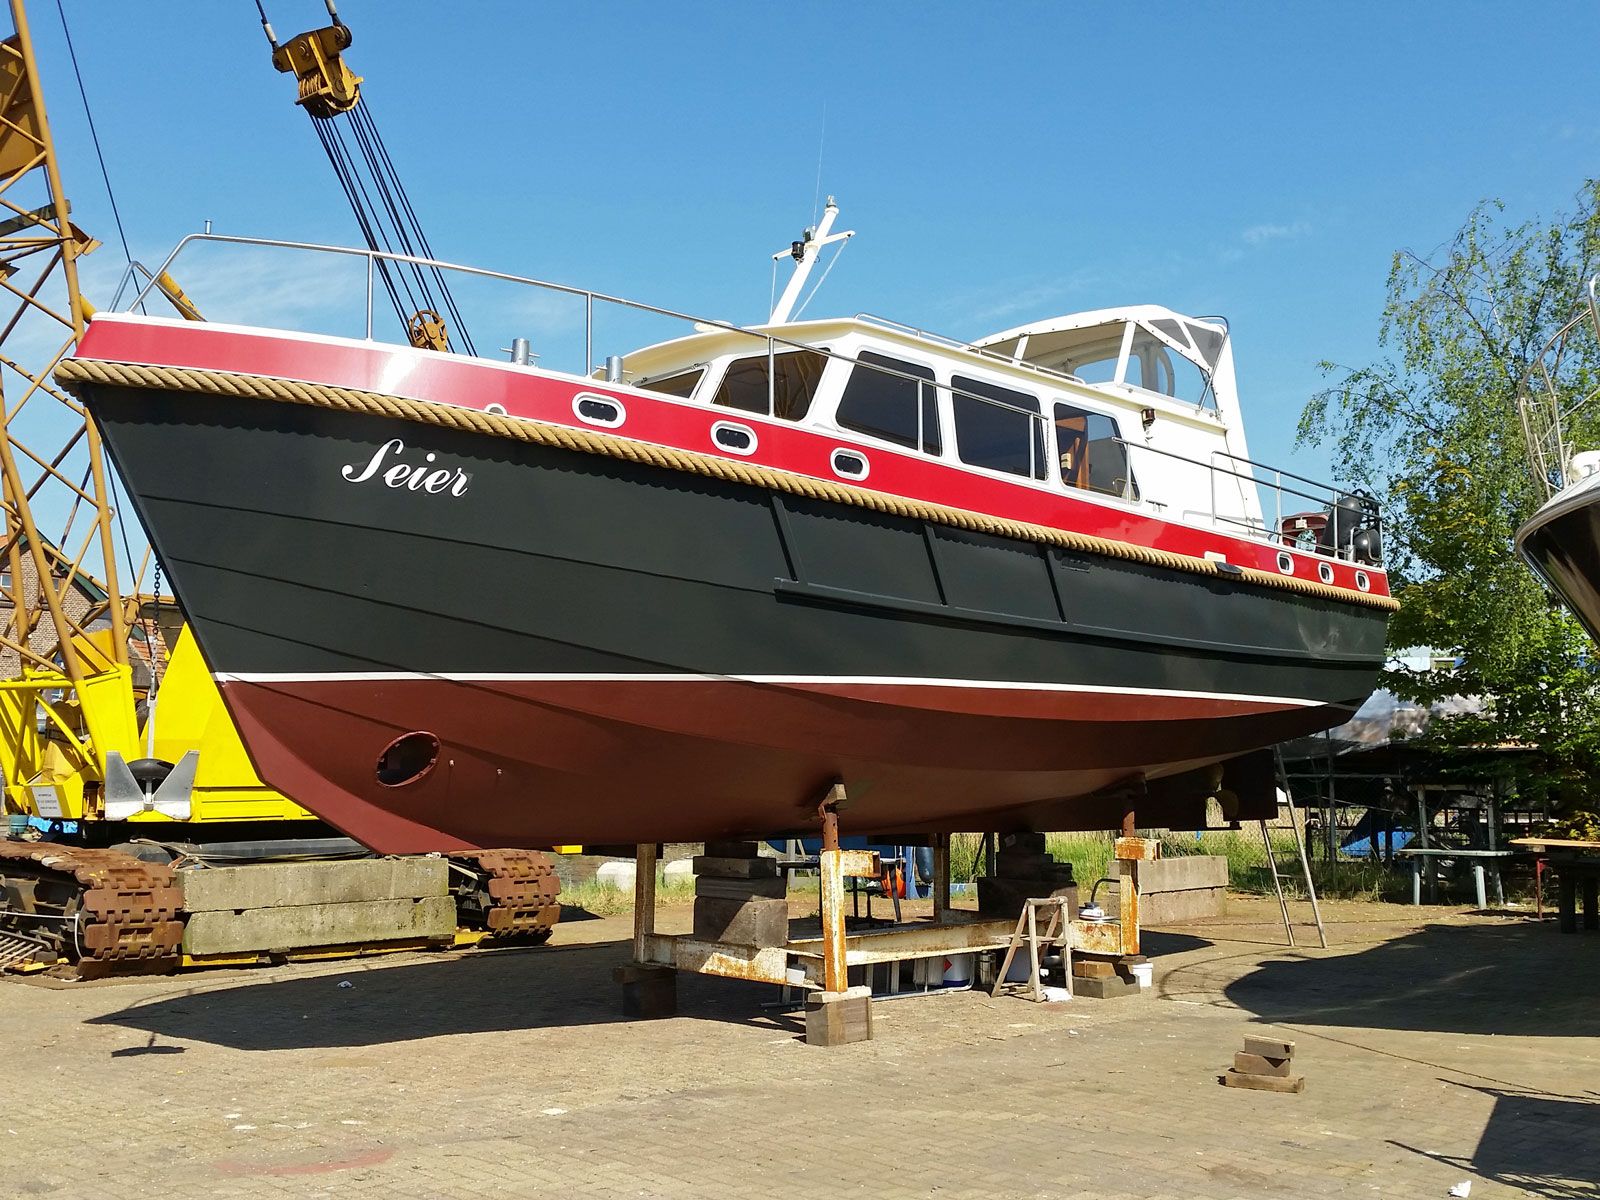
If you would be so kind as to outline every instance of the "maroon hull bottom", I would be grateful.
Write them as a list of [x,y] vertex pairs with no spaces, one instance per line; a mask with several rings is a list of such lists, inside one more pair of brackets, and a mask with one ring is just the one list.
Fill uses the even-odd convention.
[[1073,800],[1132,777],[1168,775],[1338,723],[1333,707],[1259,698],[836,681],[752,682],[728,679],[515,679],[466,681],[413,677],[225,680],[221,688],[262,778],[352,836],[386,854],[466,848],[678,841],[805,830],[816,799],[835,778],[848,784],[850,832],[1106,827],[1116,819]]

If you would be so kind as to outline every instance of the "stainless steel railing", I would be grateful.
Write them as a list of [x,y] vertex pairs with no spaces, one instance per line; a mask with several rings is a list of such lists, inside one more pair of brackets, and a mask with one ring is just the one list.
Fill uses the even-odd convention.
[[[131,283],[140,284],[127,309],[142,309],[153,294],[163,295],[158,280],[171,274],[175,263],[186,250],[202,244],[265,248],[336,256],[364,261],[364,329],[367,340],[374,339],[378,263],[388,261],[459,273],[471,278],[528,287],[583,302],[583,364],[578,376],[589,377],[594,369],[596,304],[686,323],[699,332],[718,331],[762,342],[767,357],[768,417],[776,412],[776,359],[779,352],[803,351],[939,390],[1025,417],[1028,421],[1028,475],[1013,477],[1051,492],[1070,490],[1054,468],[1056,452],[1052,418],[1046,413],[874,363],[862,363],[854,356],[786,337],[766,329],[744,327],[622,297],[527,276],[422,257],[361,248],[209,233],[186,235],[154,272],[141,265],[128,268],[117,291],[118,301]],[[1213,524],[1239,526],[1253,536],[1279,541],[1282,527],[1284,494],[1295,495],[1324,506],[1337,503],[1341,493],[1333,486],[1217,450],[1207,461],[1140,441],[1113,439],[1141,453],[1160,455],[1205,471],[1210,482],[1210,519]],[[1072,384],[1069,398],[1075,402],[1095,386],[1067,373],[1020,361],[979,347],[863,313],[858,319],[905,332],[998,366],[1028,371],[1053,385]],[[1260,522],[1219,510],[1217,479],[1233,478],[1258,487],[1270,487],[1276,498],[1277,522],[1270,531]],[[1284,486],[1285,479],[1320,489],[1320,494]],[[922,407],[918,399],[918,447],[923,444]],[[1247,472],[1217,464],[1219,457],[1248,468]],[[1165,509],[1167,503],[1146,498],[1142,503]],[[1269,485],[1255,473],[1269,471],[1274,479]],[[1045,408],[1055,397],[1045,397]]]

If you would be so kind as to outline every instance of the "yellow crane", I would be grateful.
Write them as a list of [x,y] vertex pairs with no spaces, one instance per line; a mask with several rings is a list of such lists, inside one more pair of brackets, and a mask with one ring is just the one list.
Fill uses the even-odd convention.
[[[0,968],[59,966],[86,974],[129,969],[170,969],[184,962],[259,962],[286,948],[308,954],[472,942],[491,936],[543,941],[559,912],[553,868],[544,855],[493,850],[397,865],[372,859],[259,779],[176,603],[159,596],[159,567],[151,594],[123,591],[122,580],[141,580],[149,562],[133,565],[98,432],[83,408],[50,381],[55,366],[77,343],[93,310],[79,289],[77,260],[100,245],[71,223],[23,0],[10,0],[14,32],[0,44],[0,609],[0,769],[8,837],[0,841]],[[338,59],[350,32],[336,23],[274,47],[274,63],[301,78],[300,101],[315,118],[353,111],[361,82]],[[432,310],[409,315],[418,345],[448,350],[444,324]],[[152,278],[157,290],[185,320],[203,320],[199,307],[165,274]],[[320,890],[343,897],[338,911],[298,912],[281,898]],[[24,363],[7,351],[19,339],[36,345],[46,335],[54,350],[41,365]],[[239,867],[224,864],[274,853],[297,861]],[[252,924],[236,915],[262,904],[271,911]],[[304,861],[332,850],[345,859]]]

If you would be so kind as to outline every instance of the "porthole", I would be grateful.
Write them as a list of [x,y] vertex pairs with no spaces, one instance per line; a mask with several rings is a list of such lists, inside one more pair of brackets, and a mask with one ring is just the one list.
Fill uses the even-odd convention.
[[747,425],[724,421],[718,421],[712,427],[712,436],[715,443],[721,448],[740,455],[752,455],[757,447],[757,438],[754,430]]
[[485,412],[495,415],[503,416],[508,415],[508,411],[505,406],[497,403],[490,403],[485,408]]
[[1364,592],[1369,591],[1371,586],[1370,579],[1366,571],[1358,570],[1355,574],[1355,581],[1358,589]]
[[439,758],[440,742],[434,734],[424,731],[414,731],[395,739],[378,756],[375,771],[377,781],[385,787],[402,787],[422,780],[432,771]]
[[1334,572],[1330,565],[1326,563],[1321,563],[1318,567],[1318,571],[1319,577],[1322,583],[1331,585],[1334,581]]
[[1291,555],[1286,552],[1280,551],[1277,555],[1277,565],[1280,572],[1284,574],[1289,575],[1294,573],[1294,561]]
[[831,456],[831,465],[834,472],[842,477],[854,480],[864,480],[869,474],[869,464],[864,455],[850,450],[836,449]]
[[610,428],[621,426],[625,419],[625,411],[620,403],[614,399],[590,393],[581,393],[573,398],[573,411],[579,419],[589,424]]

